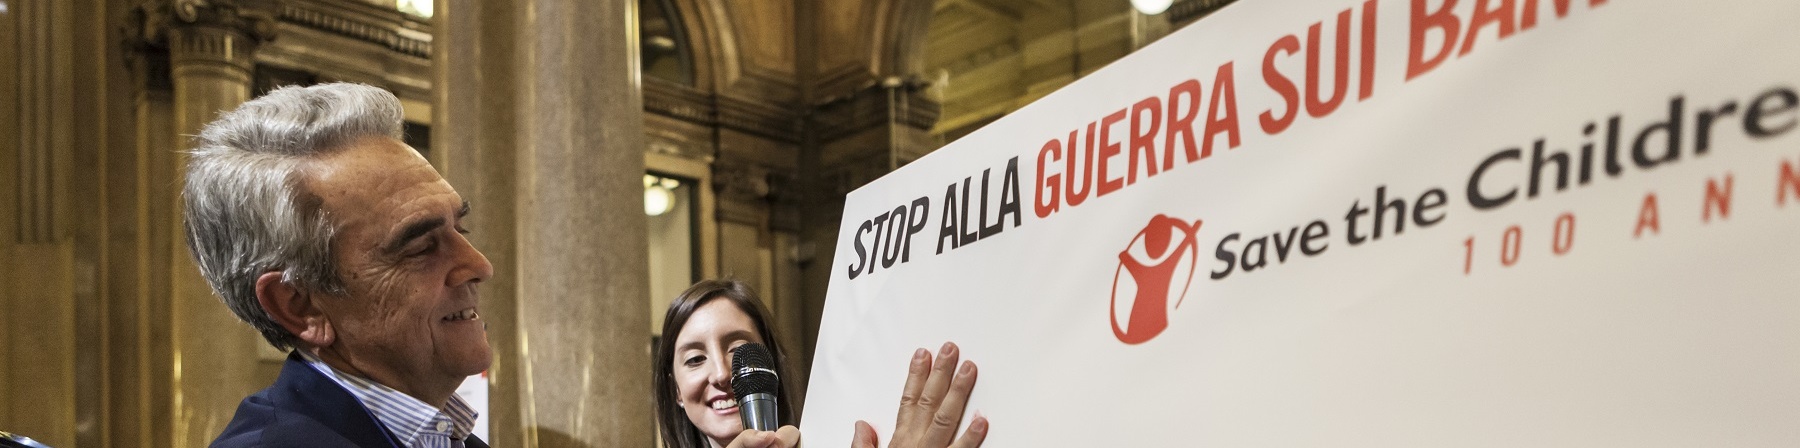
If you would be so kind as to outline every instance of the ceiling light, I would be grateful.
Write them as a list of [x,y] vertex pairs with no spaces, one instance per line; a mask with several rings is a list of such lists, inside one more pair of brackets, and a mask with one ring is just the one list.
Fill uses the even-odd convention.
[[676,204],[676,196],[672,189],[680,186],[679,181],[646,174],[644,178],[645,192],[645,213],[650,216],[660,216],[673,210]]
[[429,18],[433,16],[434,8],[434,0],[398,0],[397,7],[400,11],[416,15],[425,18]]
[[1131,0],[1132,6],[1141,13],[1147,15],[1156,15],[1165,12],[1171,5],[1174,0]]

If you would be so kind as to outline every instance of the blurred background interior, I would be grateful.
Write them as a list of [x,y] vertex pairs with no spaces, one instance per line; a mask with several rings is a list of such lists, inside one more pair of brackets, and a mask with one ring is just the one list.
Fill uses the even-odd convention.
[[[0,0],[0,225],[0,427],[57,447],[200,447],[221,431],[240,399],[272,382],[283,358],[216,301],[194,268],[182,243],[178,197],[186,138],[219,112],[278,86],[349,80],[390,89],[405,103],[406,136],[476,208],[468,226],[499,274],[482,288],[482,310],[495,350],[485,417],[497,446],[650,446],[655,439],[650,407],[648,345],[671,298],[696,279],[731,275],[760,290],[803,374],[810,365],[845,194],[1230,3],[1222,0],[636,0],[382,0]],[[642,164],[642,180],[584,177],[590,164]],[[643,412],[575,412],[581,402],[620,401]],[[642,396],[607,396],[575,385],[618,381]],[[634,355],[585,356],[624,344]]]

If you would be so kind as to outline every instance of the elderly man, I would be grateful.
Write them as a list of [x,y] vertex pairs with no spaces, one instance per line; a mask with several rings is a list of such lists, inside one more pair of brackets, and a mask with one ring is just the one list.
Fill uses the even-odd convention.
[[[494,274],[492,264],[469,242],[461,222],[470,207],[418,153],[399,140],[403,113],[397,98],[383,90],[355,84],[328,84],[303,88],[283,88],[238,107],[207,126],[196,139],[184,190],[187,242],[205,279],[237,317],[254,327],[273,346],[292,351],[274,385],[245,399],[214,447],[287,446],[324,447],[487,447],[471,433],[476,413],[453,392],[465,378],[488,368],[492,357],[479,311],[475,286]],[[914,362],[894,443],[945,446],[951,436],[935,414],[960,415],[974,377],[950,374],[955,358],[938,360],[939,369]],[[795,446],[799,433],[787,426],[776,432],[747,431],[731,445],[749,447]],[[985,434],[986,420],[978,420],[956,446],[977,446]],[[858,444],[873,445],[873,432],[859,426]]]

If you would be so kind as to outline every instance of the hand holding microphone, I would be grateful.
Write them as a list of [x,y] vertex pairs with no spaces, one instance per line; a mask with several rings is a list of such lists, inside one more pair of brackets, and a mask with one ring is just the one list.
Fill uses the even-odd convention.
[[774,368],[773,358],[768,349],[760,343],[748,343],[731,349],[731,386],[738,403],[744,428],[762,431],[772,431],[779,428],[777,395],[781,382]]
[[800,432],[794,426],[781,426],[778,417],[778,395],[781,382],[776,372],[773,357],[764,345],[756,343],[748,343],[732,349],[730,379],[733,393],[739,404],[739,415],[746,430],[731,442],[732,447],[755,448],[796,447]]

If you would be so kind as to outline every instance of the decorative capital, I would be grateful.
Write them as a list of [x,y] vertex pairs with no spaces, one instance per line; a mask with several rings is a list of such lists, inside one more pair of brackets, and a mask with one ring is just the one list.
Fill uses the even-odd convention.
[[282,0],[161,0],[167,3],[166,11],[178,22],[177,26],[222,28],[241,33],[259,43],[271,40],[275,37],[276,21],[282,6]]
[[126,19],[120,29],[120,44],[123,48],[125,57],[125,65],[135,77],[140,87],[147,91],[158,91],[167,92],[173,90],[170,70],[169,53],[163,31],[167,26],[160,22],[165,16],[152,15],[144,4],[130,10]]
[[[174,60],[176,65],[186,62],[220,62],[248,69],[256,46],[273,39],[277,28],[277,17],[284,0],[149,0],[132,9],[123,30],[123,42],[130,55],[165,53]],[[148,64],[135,63],[135,67]]]

